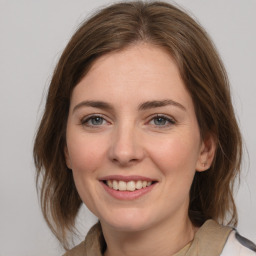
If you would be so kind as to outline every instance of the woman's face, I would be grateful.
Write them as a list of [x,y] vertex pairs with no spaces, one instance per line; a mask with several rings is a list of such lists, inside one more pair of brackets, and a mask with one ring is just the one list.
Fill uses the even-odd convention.
[[97,60],[89,72],[74,89],[71,100],[66,132],[67,146],[65,150],[67,166],[72,170],[76,186],[80,197],[87,206],[100,220],[102,224],[116,229],[129,231],[144,230],[159,224],[173,223],[178,224],[187,217],[189,201],[189,191],[196,170],[202,171],[206,156],[206,147],[200,138],[200,133],[191,97],[187,91],[174,61],[165,51],[158,47],[146,44],[138,44],[121,51],[105,55]]

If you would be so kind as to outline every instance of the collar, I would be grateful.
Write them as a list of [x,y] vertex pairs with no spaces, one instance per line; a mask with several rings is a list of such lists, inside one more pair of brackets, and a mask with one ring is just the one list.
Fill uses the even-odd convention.
[[[199,229],[196,233],[194,238],[192,242],[188,245],[187,245],[173,256],[219,256],[221,253],[230,233],[233,229],[231,227],[227,227],[223,226],[212,220],[207,220]],[[82,243],[75,247],[63,256],[102,256],[106,248],[106,244],[103,236],[101,226],[99,222],[90,229],[85,239]]]

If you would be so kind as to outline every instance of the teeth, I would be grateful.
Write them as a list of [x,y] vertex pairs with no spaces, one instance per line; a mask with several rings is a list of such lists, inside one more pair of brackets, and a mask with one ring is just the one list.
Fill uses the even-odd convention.
[[137,190],[138,189],[141,189],[142,187],[142,181],[137,181],[135,186]]
[[107,180],[106,185],[107,183],[108,187],[115,189],[113,190],[126,191],[133,191],[141,189],[151,185],[152,183],[152,181],[140,181],[142,180],[136,181],[129,181],[129,182],[113,180]]
[[126,182],[122,181],[119,181],[118,186],[119,190],[122,191],[126,191],[126,186],[127,188]]
[[118,187],[118,183],[115,179],[112,184],[113,184],[113,188],[114,190],[118,190],[119,186]]
[[109,180],[108,179],[107,184],[110,188],[113,188],[113,185],[111,180]]
[[129,181],[127,184],[126,189],[129,191],[134,191],[136,187],[135,182],[133,181]]

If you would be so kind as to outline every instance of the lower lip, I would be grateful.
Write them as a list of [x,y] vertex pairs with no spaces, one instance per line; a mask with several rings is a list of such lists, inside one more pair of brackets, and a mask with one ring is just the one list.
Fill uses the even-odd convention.
[[149,186],[138,190],[132,191],[123,191],[115,190],[107,186],[105,183],[101,182],[104,188],[108,193],[109,194],[113,197],[120,200],[133,200],[141,197],[150,192],[154,187],[156,183],[153,183],[153,184]]

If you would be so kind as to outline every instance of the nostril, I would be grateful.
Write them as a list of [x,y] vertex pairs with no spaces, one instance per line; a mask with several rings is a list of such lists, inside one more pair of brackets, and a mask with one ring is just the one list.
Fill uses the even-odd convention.
[[129,125],[124,126],[123,124],[122,126],[122,130],[121,127],[119,133],[115,138],[114,136],[112,140],[109,148],[108,155],[109,159],[114,163],[121,165],[127,165],[138,162],[144,157],[144,149],[142,143],[139,138],[135,135],[133,131],[130,130],[133,129],[128,127]]
[[139,161],[139,159],[126,157],[124,157],[116,158],[118,157],[112,159],[113,162],[122,166],[130,165],[131,164],[135,163]]

